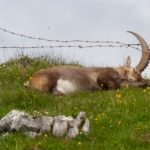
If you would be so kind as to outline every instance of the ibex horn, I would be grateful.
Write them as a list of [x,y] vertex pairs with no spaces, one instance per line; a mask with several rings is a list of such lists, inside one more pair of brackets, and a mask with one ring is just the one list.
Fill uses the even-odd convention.
[[141,45],[142,51],[142,56],[140,61],[138,65],[135,67],[137,71],[141,72],[144,71],[144,70],[148,65],[150,58],[150,53],[149,48],[147,44],[143,38],[138,34],[134,32],[130,31],[127,31],[130,33],[134,35],[139,41]]

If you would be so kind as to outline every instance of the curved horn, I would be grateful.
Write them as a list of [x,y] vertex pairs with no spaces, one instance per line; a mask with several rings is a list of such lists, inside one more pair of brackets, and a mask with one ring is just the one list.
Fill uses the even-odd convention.
[[135,67],[137,71],[141,72],[144,71],[144,70],[148,65],[150,59],[150,55],[149,48],[147,44],[143,38],[138,34],[134,32],[128,31],[130,33],[134,35],[139,41],[141,45],[142,51],[142,56],[140,61],[138,65]]

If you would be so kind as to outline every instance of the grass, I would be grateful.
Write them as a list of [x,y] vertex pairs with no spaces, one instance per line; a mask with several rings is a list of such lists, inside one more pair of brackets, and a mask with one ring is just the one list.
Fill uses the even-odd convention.
[[[82,92],[75,93],[62,97],[57,97],[50,94],[43,94],[23,87],[23,83],[36,71],[42,68],[47,68],[56,65],[62,65],[66,63],[63,60],[58,58],[57,59],[39,58],[32,59],[25,56],[23,56],[17,59],[8,61],[0,66],[0,117],[4,116],[8,112],[13,109],[18,109],[29,113],[33,115],[48,115],[53,116],[57,115],[76,116],[81,111],[85,111],[90,121],[90,133],[86,135],[81,134],[75,138],[71,139],[61,138],[56,138],[51,135],[47,136],[43,135],[32,139],[27,137],[21,133],[12,133],[6,136],[0,136],[0,150],[78,150],[123,150],[146,150],[150,149],[150,88],[143,89],[141,88],[128,87],[115,91]],[[75,62],[71,64],[78,65]]]

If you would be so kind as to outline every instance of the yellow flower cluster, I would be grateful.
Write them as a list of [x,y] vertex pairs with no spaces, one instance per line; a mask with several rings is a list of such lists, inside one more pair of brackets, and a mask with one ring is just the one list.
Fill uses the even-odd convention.
[[34,77],[29,77],[29,80],[32,80],[33,78]]
[[120,121],[118,121],[118,125],[121,125],[122,122]]
[[46,139],[48,136],[48,134],[45,133],[44,136]]
[[123,100],[122,97],[122,93],[121,93],[118,91],[117,90],[115,97],[116,95],[117,101],[116,102],[120,104],[122,104]]
[[104,113],[100,113],[102,114],[97,114],[95,118],[94,119],[95,121],[99,121],[101,118],[102,117],[106,114]]
[[122,96],[122,94],[120,93],[116,93],[116,97],[119,98],[123,97]]
[[145,93],[150,94],[150,87],[148,87],[142,91]]
[[80,145],[83,143],[79,141],[78,140],[77,144]]

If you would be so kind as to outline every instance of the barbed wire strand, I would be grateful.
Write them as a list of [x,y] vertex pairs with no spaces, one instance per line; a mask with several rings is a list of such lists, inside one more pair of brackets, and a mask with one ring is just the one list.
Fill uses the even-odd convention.
[[[86,48],[103,47],[126,47],[126,48],[130,47],[138,51],[142,51],[138,48],[134,46],[140,46],[140,44],[133,44],[125,43],[117,41],[99,41],[95,40],[97,41],[83,40],[52,40],[44,38],[39,37],[39,38],[31,36],[26,35],[13,32],[8,30],[1,27],[0,26],[0,30],[7,33],[17,36],[21,37],[35,40],[51,42],[62,43],[100,43],[102,44],[92,45],[65,45],[45,46],[46,45],[38,46],[1,46],[0,49],[29,49],[29,48],[31,49],[42,48],[40,49],[47,48]],[[118,44],[116,45],[113,44]],[[104,44],[106,45],[103,45]]]
[[[52,40],[44,38],[39,37],[35,37],[26,35],[13,32],[8,30],[1,27],[0,28],[1,31],[6,32],[13,35],[19,36],[25,38],[36,40],[43,41],[51,42],[62,43],[71,43],[75,42],[80,43],[104,43],[109,44],[107,43],[118,44],[122,44],[127,45],[127,43],[125,43],[117,41],[103,41],[95,40],[97,41],[85,40]],[[141,44],[131,44],[130,45],[138,46]]]
[[43,49],[44,48],[49,48],[47,49],[52,48],[81,48],[79,49],[86,48],[92,48],[96,47],[94,48],[98,47],[96,48],[101,47],[110,47],[114,48],[118,47],[116,48],[122,47],[126,47],[126,48],[130,47],[136,50],[141,51],[139,48],[135,47],[132,47],[134,46],[127,44],[129,45],[110,45],[112,44],[106,45],[102,45],[98,44],[100,45],[83,45],[85,46],[81,45],[59,45],[51,46],[53,45],[49,46],[44,46],[46,45],[38,46],[0,46],[0,49],[34,49],[39,48]]

